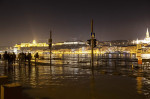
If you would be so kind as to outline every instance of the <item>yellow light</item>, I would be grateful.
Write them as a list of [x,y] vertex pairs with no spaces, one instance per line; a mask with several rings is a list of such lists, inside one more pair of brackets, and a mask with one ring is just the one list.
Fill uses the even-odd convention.
[[36,44],[36,40],[33,40],[33,44]]

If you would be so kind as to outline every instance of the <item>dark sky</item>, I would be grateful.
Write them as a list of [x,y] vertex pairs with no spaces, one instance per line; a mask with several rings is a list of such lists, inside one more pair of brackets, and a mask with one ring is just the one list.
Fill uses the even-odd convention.
[[129,39],[127,40],[138,39],[136,38],[143,39],[145,36],[147,26],[150,30],[150,1],[148,0],[100,0],[82,1],[72,0],[68,1],[50,0],[0,0],[0,46],[7,45],[13,45],[17,43],[24,42],[29,42],[35,39],[39,41],[47,40],[49,37],[49,32],[51,28],[53,32],[53,42],[57,42],[69,40],[86,40],[90,38],[90,21],[93,17],[94,23],[94,31],[98,40],[122,40]]

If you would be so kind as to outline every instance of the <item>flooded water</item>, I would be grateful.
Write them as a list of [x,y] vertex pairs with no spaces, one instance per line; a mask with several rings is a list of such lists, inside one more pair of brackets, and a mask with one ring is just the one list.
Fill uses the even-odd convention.
[[86,54],[79,55],[75,54],[71,55],[67,54],[65,55],[57,55],[53,56],[52,65],[49,65],[49,60],[39,60],[35,67],[34,61],[31,67],[23,64],[19,67],[18,63],[14,64],[14,69],[9,71],[5,67],[4,63],[5,62],[1,61],[0,70],[0,75],[7,75],[9,78],[9,83],[13,83],[15,82],[20,83],[23,87],[23,94],[26,99],[150,99],[150,69],[140,69],[132,68],[132,64],[135,68],[137,66],[137,62],[135,60],[135,55],[125,54],[111,54],[99,55],[95,55],[94,64],[94,69],[91,68],[90,63],[90,55]]

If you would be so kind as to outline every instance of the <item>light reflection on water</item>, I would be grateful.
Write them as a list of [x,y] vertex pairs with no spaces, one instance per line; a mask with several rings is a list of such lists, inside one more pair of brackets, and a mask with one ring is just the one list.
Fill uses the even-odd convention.
[[[127,67],[125,66],[125,62],[123,61],[118,61],[117,63],[117,67],[114,67],[114,61],[111,59],[108,60],[108,64],[95,60],[95,70],[91,72],[90,65],[90,55],[72,55],[74,56],[68,55],[60,55],[60,59],[54,60],[52,60],[52,64],[51,68],[50,66],[46,64],[34,66],[34,63],[31,68],[27,66],[22,65],[20,69],[17,63],[14,70],[9,72],[6,70],[4,70],[4,63],[1,63],[0,72],[1,75],[8,75],[9,77],[9,82],[20,82],[24,88],[24,93],[25,93],[31,97],[38,98],[42,98],[46,97],[49,99],[82,99],[80,98],[85,99],[85,98],[90,99],[100,99],[98,98],[107,99],[113,98],[116,99],[133,99],[133,97],[136,99],[142,99],[147,97],[147,99],[149,98],[150,85],[150,81],[149,70],[140,70],[136,69],[132,70],[130,66],[134,62],[129,62]],[[131,57],[131,55],[123,55],[125,54],[119,55],[113,54],[109,55],[103,55],[104,59],[105,58],[109,57],[110,58],[124,58],[125,56],[131,58],[135,59],[135,56]],[[38,62],[47,63],[49,63],[49,60],[38,60]],[[102,55],[97,55],[95,59],[99,59]]]

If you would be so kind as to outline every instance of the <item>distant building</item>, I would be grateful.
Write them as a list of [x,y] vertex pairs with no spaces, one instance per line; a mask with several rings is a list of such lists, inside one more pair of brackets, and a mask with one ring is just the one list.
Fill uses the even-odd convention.
[[[32,43],[26,43],[16,44],[14,47],[14,52],[18,53],[19,52],[34,52],[38,51],[39,52],[48,51],[49,49],[48,50],[49,45],[46,43],[37,43],[34,39]],[[86,46],[86,42],[80,41],[64,41],[66,42],[61,42],[52,44],[53,47],[51,48],[55,51],[56,50],[60,50],[61,51],[63,49],[69,50],[70,48],[71,51],[75,51],[75,50]]]
[[119,47],[124,46],[129,46],[134,45],[132,40],[114,40],[110,41],[103,41],[102,43],[102,41],[98,43],[99,45],[104,46],[110,46],[108,47],[115,46],[121,46]]
[[36,41],[34,39],[32,43],[25,43],[17,44],[13,47],[18,48],[18,51],[20,48],[31,47],[48,47],[49,45],[45,43],[36,43]]
[[144,40],[138,40],[138,39],[133,41],[133,43],[138,44],[150,44],[150,42],[149,31],[147,27],[146,38],[145,36]]
[[86,44],[86,42],[80,41],[66,41],[62,43],[57,43],[53,45],[53,50],[67,49],[73,49],[74,50],[80,48],[88,46]]
[[47,49],[49,45],[46,43],[37,43],[34,39],[32,43],[26,43],[16,44],[14,47],[14,52],[17,52],[15,53],[25,51],[26,53],[26,51],[30,52],[31,51],[42,50]]

